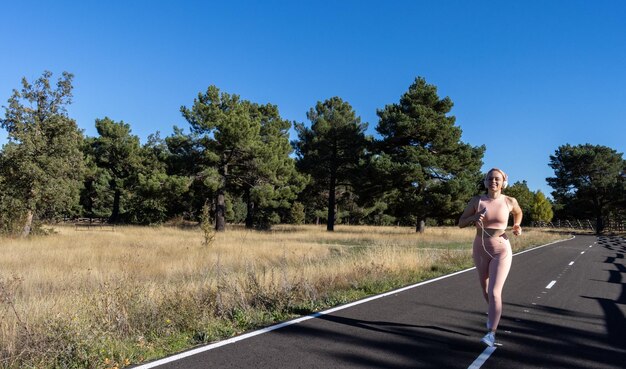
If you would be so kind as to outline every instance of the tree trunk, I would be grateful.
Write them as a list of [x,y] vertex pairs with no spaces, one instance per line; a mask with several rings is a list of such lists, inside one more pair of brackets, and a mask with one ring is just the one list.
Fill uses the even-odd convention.
[[30,234],[32,227],[33,214],[32,210],[28,210],[21,237],[26,237]]
[[93,217],[94,211],[93,213],[93,208],[95,192],[93,184],[93,180],[91,180],[86,183],[86,194],[87,192],[86,201],[86,206],[85,210],[89,217]]
[[112,213],[110,217],[109,222],[114,224],[118,222],[119,219],[120,207],[121,192],[120,190],[116,188],[114,193],[114,197]]
[[603,220],[601,215],[599,212],[596,216],[596,234],[599,235],[601,234],[604,228]]
[[602,216],[602,204],[600,199],[596,196],[595,195],[593,200],[595,205],[596,225],[596,233],[597,235],[601,234],[604,228],[604,226]]
[[336,194],[335,196],[336,178],[335,173],[331,173],[329,192],[328,210],[327,227],[327,231],[334,231],[335,212]]
[[245,227],[248,229],[252,229],[254,226],[254,219],[255,205],[251,198],[249,191],[246,191],[247,213],[245,223]]
[[225,231],[225,198],[223,189],[219,189],[216,196],[216,221],[215,230],[219,232]]
[[419,233],[424,233],[425,229],[425,222],[424,220],[420,220],[416,222],[416,232]]

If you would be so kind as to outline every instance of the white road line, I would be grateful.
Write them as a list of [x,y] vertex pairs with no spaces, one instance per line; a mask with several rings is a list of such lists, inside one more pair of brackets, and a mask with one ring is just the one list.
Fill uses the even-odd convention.
[[539,246],[526,250],[516,253],[513,255],[515,256],[529,252],[534,251],[541,248],[554,244],[575,239],[575,236],[571,236],[570,238],[561,240],[554,241],[543,245]]
[[571,261],[569,264],[569,266],[573,265],[574,263],[574,261]]
[[584,254],[585,252],[586,251],[582,251],[581,254]]
[[468,368],[469,369],[479,369],[496,349],[495,347],[487,347],[479,356]]
[[546,289],[551,289],[557,281],[555,280],[551,281],[546,287]]

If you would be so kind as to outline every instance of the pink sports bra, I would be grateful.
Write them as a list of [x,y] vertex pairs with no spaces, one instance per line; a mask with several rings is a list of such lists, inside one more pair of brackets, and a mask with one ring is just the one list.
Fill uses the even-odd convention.
[[492,199],[484,195],[479,198],[477,211],[479,212],[486,208],[487,211],[483,219],[483,227],[493,229],[506,229],[511,210],[505,196],[501,194],[497,199]]

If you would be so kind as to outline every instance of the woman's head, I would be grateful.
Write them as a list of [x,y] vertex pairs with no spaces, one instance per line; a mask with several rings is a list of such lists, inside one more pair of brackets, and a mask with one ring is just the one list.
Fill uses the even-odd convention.
[[497,189],[495,188],[492,190],[500,190],[505,189],[508,185],[508,177],[505,172],[498,168],[491,168],[487,173],[484,179],[484,183],[485,187],[489,190],[492,184],[496,185]]

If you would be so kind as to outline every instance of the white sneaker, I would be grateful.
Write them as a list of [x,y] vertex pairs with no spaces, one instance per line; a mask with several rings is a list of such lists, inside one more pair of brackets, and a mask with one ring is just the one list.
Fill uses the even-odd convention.
[[495,343],[495,333],[493,332],[488,332],[481,340],[484,344],[490,347],[494,347]]

